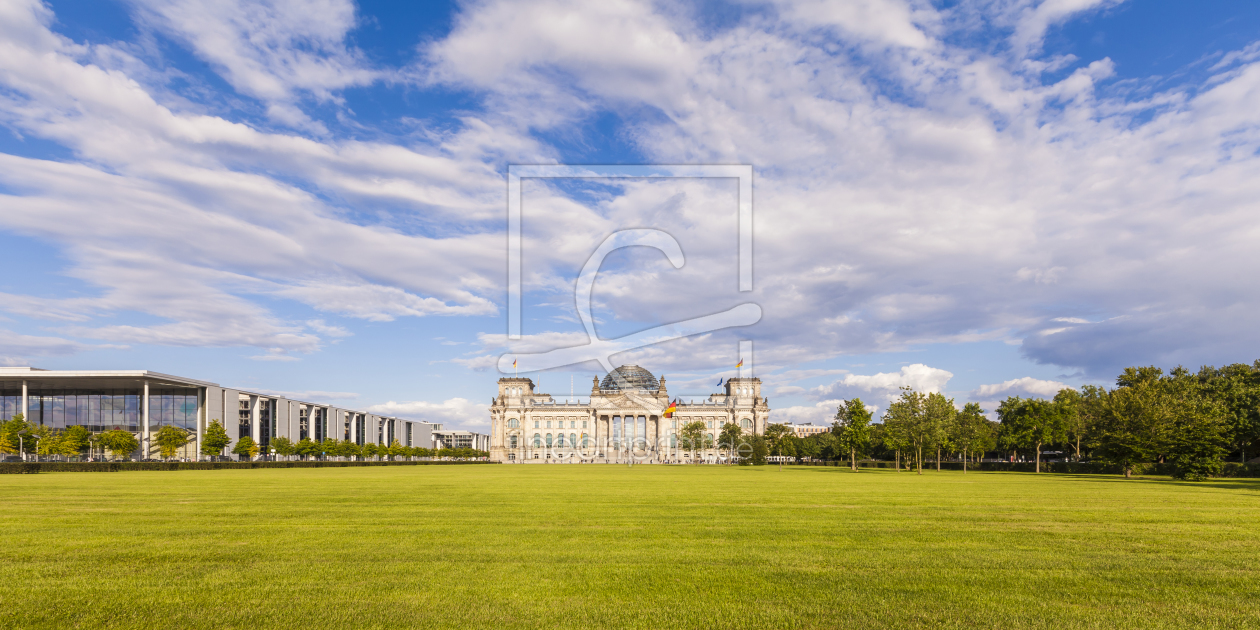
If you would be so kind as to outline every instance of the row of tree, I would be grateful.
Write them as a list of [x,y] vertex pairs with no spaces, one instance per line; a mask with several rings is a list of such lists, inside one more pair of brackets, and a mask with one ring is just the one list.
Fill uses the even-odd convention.
[[1125,369],[1112,389],[1090,385],[1060,390],[1052,399],[1008,397],[995,410],[999,420],[991,421],[976,402],[958,408],[953,400],[939,393],[922,393],[906,387],[876,423],[860,398],[850,400],[839,406],[830,432],[804,438],[794,437],[786,427],[772,425],[766,435],[772,453],[796,458],[847,459],[855,470],[858,456],[895,460],[899,469],[903,459],[921,474],[925,455],[934,453],[938,467],[944,453],[967,463],[992,453],[1029,456],[1039,473],[1043,450],[1048,448],[1077,461],[1097,461],[1117,465],[1128,477],[1139,463],[1167,463],[1176,478],[1199,480],[1220,474],[1226,457],[1235,455],[1244,463],[1260,441],[1260,360],[1251,365],[1235,364],[1221,368],[1205,367],[1195,373],[1179,367],[1166,374],[1158,367],[1132,367]]

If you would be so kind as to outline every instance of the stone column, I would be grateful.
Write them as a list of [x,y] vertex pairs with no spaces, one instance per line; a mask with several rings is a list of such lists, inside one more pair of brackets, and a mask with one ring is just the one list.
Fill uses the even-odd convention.
[[24,380],[22,382],[22,391],[21,410],[24,420],[30,423],[29,412],[28,381]]

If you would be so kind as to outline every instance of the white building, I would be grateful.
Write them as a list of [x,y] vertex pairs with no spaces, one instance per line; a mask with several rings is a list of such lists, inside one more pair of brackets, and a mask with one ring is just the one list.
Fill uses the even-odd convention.
[[150,437],[163,426],[172,425],[186,430],[196,437],[177,456],[197,460],[205,430],[212,421],[220,419],[233,443],[226,450],[229,454],[239,437],[249,435],[266,451],[272,437],[286,437],[295,442],[305,438],[351,440],[362,446],[369,442],[387,446],[396,440],[405,446],[433,448],[433,424],[385,416],[325,404],[289,399],[281,395],[223,387],[214,383],[143,370],[97,371],[54,371],[28,367],[0,367],[0,421],[21,413],[30,423],[61,429],[80,424],[94,433],[118,429],[135,433],[142,447],[136,458],[157,457],[157,448]]
[[815,425],[811,423],[795,424],[789,423],[783,423],[783,426],[787,427],[797,438],[803,438],[819,434],[830,432],[832,428],[828,425]]
[[[531,378],[501,378],[491,409],[490,459],[508,462],[584,461],[591,462],[659,462],[687,460],[692,454],[679,447],[678,430],[687,423],[703,422],[708,442],[715,442],[724,424],[735,423],[746,434],[763,434],[771,411],[762,395],[760,378],[729,378],[723,392],[710,395],[700,401],[679,402],[670,419],[663,416],[670,403],[664,377],[657,379],[647,370],[631,364],[617,368],[602,380],[594,379],[590,399],[558,402],[551,395],[535,391]],[[712,449],[696,454],[712,460],[721,454]]]

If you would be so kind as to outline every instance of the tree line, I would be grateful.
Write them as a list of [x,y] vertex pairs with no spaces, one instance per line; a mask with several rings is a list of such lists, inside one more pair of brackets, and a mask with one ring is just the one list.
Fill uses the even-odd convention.
[[[45,425],[33,425],[17,414],[0,425],[0,454],[28,453],[49,456],[77,457],[96,450],[109,451],[115,459],[128,458],[141,447],[139,439],[131,432],[120,430],[107,431],[95,434],[81,426],[72,426],[63,430],[57,430]],[[317,441],[306,438],[295,442],[285,436],[271,439],[268,448],[283,456],[368,458],[373,457],[438,457],[471,458],[488,457],[488,452],[472,449],[433,449],[403,446],[397,439],[387,446],[370,443],[359,445],[349,440],[328,439]],[[163,459],[173,458],[187,445],[195,441],[195,435],[183,428],[167,425],[153,433],[152,440]],[[210,457],[222,456],[232,441],[222,423],[215,418],[207,427],[201,446],[201,454]],[[251,459],[262,453],[259,444],[248,435],[238,440],[232,450],[233,454]]]
[[1219,368],[1205,366],[1195,373],[1180,366],[1167,373],[1155,366],[1125,368],[1112,389],[1091,385],[1060,390],[1051,399],[1010,396],[998,404],[993,422],[976,402],[959,407],[942,393],[922,393],[905,386],[876,424],[862,400],[855,398],[839,405],[830,432],[799,439],[786,428],[766,432],[772,453],[798,458],[848,460],[855,471],[858,457],[890,460],[921,473],[926,459],[935,459],[938,470],[943,456],[967,464],[992,453],[1011,460],[1021,455],[1035,462],[1035,470],[1040,473],[1042,453],[1050,449],[1068,460],[1100,462],[1118,466],[1128,478],[1140,463],[1164,463],[1175,478],[1197,480],[1220,475],[1227,457],[1246,463],[1260,441],[1260,360],[1252,364],[1234,364]]

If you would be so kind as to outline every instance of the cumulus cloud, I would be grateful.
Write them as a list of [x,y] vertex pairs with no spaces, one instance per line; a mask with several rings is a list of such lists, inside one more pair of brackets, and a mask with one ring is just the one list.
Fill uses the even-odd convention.
[[971,394],[972,399],[987,399],[1016,395],[1051,398],[1068,385],[1058,381],[1044,380],[1031,377],[1024,377],[995,384],[985,384],[975,389]]
[[850,398],[846,394],[858,392],[869,392],[889,399],[897,396],[901,387],[910,387],[917,391],[925,393],[940,393],[953,376],[951,372],[919,363],[904,366],[897,372],[878,373],[870,375],[849,374],[829,385],[820,386],[810,391],[811,395],[820,398]]
[[374,413],[442,424],[445,429],[485,430],[489,423],[489,402],[478,403],[462,398],[451,398],[439,403],[423,401],[401,402],[391,401],[370,406],[367,411]]

